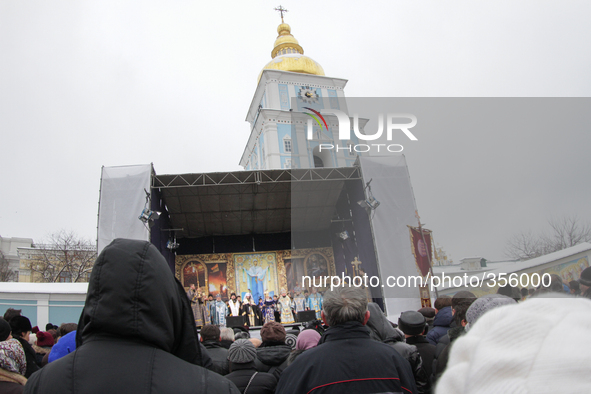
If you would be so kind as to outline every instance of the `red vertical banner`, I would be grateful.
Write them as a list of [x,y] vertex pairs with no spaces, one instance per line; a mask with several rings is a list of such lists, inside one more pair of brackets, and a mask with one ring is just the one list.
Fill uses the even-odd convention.
[[409,227],[412,250],[417,266],[423,277],[425,277],[429,272],[432,253],[431,240],[431,231],[408,226]]

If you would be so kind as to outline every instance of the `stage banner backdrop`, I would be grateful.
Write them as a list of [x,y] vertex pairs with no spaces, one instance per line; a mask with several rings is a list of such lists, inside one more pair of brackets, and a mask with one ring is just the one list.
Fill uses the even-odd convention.
[[152,168],[151,164],[141,165],[110,167],[102,167],[98,222],[98,241],[97,248],[99,253],[113,240],[117,238],[124,238],[148,241],[150,236],[148,227],[138,219],[146,203],[146,195],[144,189],[150,191]]
[[[214,296],[221,295],[223,299],[228,299],[232,291],[243,298],[247,292],[252,293],[254,301],[258,301],[259,297],[264,298],[265,292],[271,296],[278,295],[284,290],[293,295],[296,291],[311,290],[309,283],[303,283],[303,277],[308,276],[311,282],[319,283],[321,278],[330,275],[335,275],[335,266],[332,248],[317,248],[256,252],[183,255],[176,256],[175,269],[176,276],[187,290],[192,283],[203,293],[210,294]],[[318,287],[321,292],[327,287]]]

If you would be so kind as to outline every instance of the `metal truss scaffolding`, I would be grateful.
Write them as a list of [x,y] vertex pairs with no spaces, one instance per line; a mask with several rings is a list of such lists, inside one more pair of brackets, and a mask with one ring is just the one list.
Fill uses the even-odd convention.
[[191,238],[215,235],[229,235],[302,231],[314,231],[328,228],[334,212],[334,208],[346,181],[361,180],[361,172],[359,167],[244,171],[219,173],[202,173],[162,175],[154,175],[152,181],[152,188],[160,189],[170,217],[172,228],[184,229],[176,234],[180,238]]

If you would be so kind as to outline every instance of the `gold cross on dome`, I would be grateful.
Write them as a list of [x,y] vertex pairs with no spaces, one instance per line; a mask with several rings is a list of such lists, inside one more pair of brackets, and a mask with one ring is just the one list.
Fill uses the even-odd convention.
[[282,23],[284,23],[283,14],[285,12],[290,12],[286,9],[284,9],[280,4],[280,6],[275,8],[276,11],[280,12],[282,21]]

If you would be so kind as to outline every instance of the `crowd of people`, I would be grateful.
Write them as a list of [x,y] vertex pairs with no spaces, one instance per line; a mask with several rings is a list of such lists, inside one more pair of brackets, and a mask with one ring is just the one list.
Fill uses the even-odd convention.
[[[20,311],[9,309],[0,321],[0,393],[266,393],[290,394],[371,393],[479,393],[586,392],[591,383],[588,367],[590,360],[584,346],[591,323],[591,268],[584,269],[578,282],[579,297],[569,293],[574,286],[554,279],[550,288],[535,289],[534,294],[503,288],[496,294],[479,297],[468,291],[460,291],[451,297],[439,296],[432,307],[403,312],[395,322],[390,321],[377,304],[369,302],[363,288],[339,287],[324,293],[317,321],[298,330],[295,344],[288,344],[285,326],[272,318],[263,323],[259,338],[252,338],[248,329],[227,327],[214,320],[204,320],[198,333],[193,298],[171,273],[165,260],[155,247],[147,242],[117,239],[102,251],[91,274],[87,297],[79,322],[47,327],[41,332]],[[230,309],[244,306],[235,296],[226,307]],[[289,299],[292,314],[294,301]]]
[[38,326],[32,327],[30,319],[22,315],[22,310],[8,308],[3,317],[0,317],[0,393],[20,393],[28,378],[50,362],[58,359],[75,350],[75,342],[73,346],[69,340],[70,333],[75,333],[78,323],[63,323],[59,327],[49,323],[45,326],[45,331],[41,331]]
[[256,303],[249,288],[244,295],[244,301],[240,295],[232,293],[227,301],[222,300],[222,294],[209,294],[205,299],[205,293],[197,289],[194,283],[190,283],[187,295],[190,300],[196,327],[200,328],[208,324],[214,324],[222,327],[226,326],[228,317],[243,317],[243,325],[248,327],[259,326],[272,321],[288,324],[295,323],[298,312],[315,311],[317,319],[320,319],[323,296],[313,287],[311,295],[307,289],[303,289],[296,284],[293,293],[282,289],[280,296],[272,295],[268,292],[264,292],[265,300],[261,296]]

